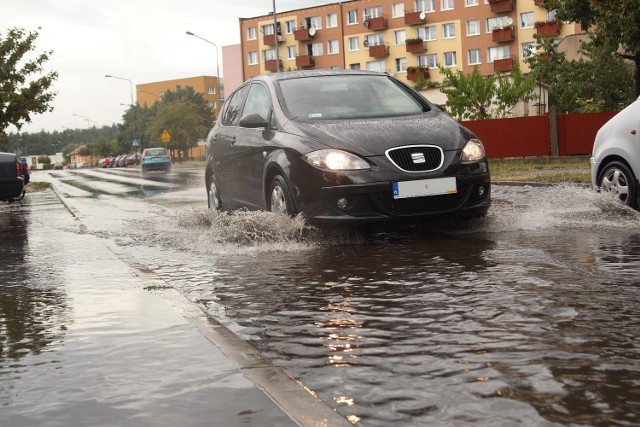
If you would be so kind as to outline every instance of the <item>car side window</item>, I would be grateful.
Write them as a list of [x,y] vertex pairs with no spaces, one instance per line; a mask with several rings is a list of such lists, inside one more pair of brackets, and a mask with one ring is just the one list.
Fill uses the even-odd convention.
[[240,118],[240,113],[243,100],[249,86],[244,86],[237,90],[232,96],[230,100],[222,118],[222,124],[226,126],[236,126]]
[[258,114],[265,120],[269,120],[269,113],[271,109],[271,101],[266,87],[258,83],[251,84],[242,115]]

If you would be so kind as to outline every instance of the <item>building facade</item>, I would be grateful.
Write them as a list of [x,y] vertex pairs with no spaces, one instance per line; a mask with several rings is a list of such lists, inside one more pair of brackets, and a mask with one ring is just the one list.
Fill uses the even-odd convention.
[[203,95],[209,106],[217,118],[221,105],[221,100],[223,100],[224,87],[221,80],[219,86],[219,79],[214,76],[200,76],[195,77],[155,82],[136,85],[136,98],[138,105],[150,107],[156,102],[161,101],[163,94],[168,91],[174,91],[179,87],[183,88],[192,87],[194,91]]
[[[579,25],[556,21],[555,12],[545,9],[541,0],[354,0],[320,6],[277,13],[275,20],[273,14],[240,19],[243,81],[258,74],[301,69],[328,68],[363,69],[386,72],[412,85],[424,78],[436,84],[444,80],[437,66],[458,69],[468,74],[477,66],[483,75],[509,71],[517,60],[523,73],[530,71],[523,59],[535,53],[534,33],[559,40],[581,32]],[[428,94],[434,102],[443,104],[444,96],[436,89]]]

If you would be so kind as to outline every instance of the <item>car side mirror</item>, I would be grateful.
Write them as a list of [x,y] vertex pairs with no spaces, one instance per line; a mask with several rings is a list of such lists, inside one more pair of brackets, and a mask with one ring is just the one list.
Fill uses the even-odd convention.
[[268,124],[266,120],[263,117],[256,113],[252,113],[243,116],[239,122],[239,127],[250,128],[266,128]]

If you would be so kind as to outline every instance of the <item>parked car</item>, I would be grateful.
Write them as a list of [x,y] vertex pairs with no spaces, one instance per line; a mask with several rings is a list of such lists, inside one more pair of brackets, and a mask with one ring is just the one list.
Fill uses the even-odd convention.
[[110,157],[106,157],[99,160],[98,166],[102,168],[106,168],[109,166],[111,159]]
[[171,172],[171,159],[165,149],[160,147],[161,148],[148,148],[143,151],[140,162],[143,174],[150,171],[163,171],[167,173]]
[[411,88],[392,77],[381,73],[347,70],[314,70],[283,73],[255,77],[236,89],[225,102],[219,119],[207,138],[208,149],[205,176],[209,207],[216,210],[235,209],[266,210],[294,215],[301,212],[310,223],[360,223],[398,221],[419,221],[431,218],[472,217],[485,215],[490,205],[489,168],[483,145],[477,137]]
[[15,154],[0,152],[0,201],[7,201],[9,202],[22,199],[24,196],[24,184],[25,186],[21,162]]
[[139,164],[140,160],[140,156],[136,153],[137,154],[131,154],[127,156],[125,162],[125,166],[134,165]]
[[54,165],[54,170],[62,170],[64,167],[63,163],[59,162],[56,162]]
[[591,158],[591,178],[593,186],[603,192],[612,194],[631,207],[636,209],[640,209],[640,97],[638,99],[603,125],[596,135]]
[[30,180],[30,176],[29,171],[28,162],[26,157],[20,157],[21,168],[22,170],[22,174],[24,181],[24,185],[28,184]]

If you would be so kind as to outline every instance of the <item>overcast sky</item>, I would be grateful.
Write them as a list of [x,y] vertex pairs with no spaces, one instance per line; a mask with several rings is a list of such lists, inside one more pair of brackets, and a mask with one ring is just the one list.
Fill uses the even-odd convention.
[[[188,30],[216,44],[222,58],[222,46],[240,44],[239,17],[248,18],[266,14],[273,10],[273,0],[0,0],[0,34],[4,39],[9,28],[17,27],[39,32],[35,52],[55,51],[45,66],[46,71],[56,71],[60,74],[52,89],[57,93],[53,112],[32,116],[32,122],[23,126],[22,132],[59,131],[95,125],[99,127],[119,122],[131,99],[129,81],[103,77],[107,74],[130,79],[134,89],[136,84],[204,75],[216,75],[215,47],[184,32]],[[276,0],[277,12],[332,3],[337,0]],[[87,117],[89,121],[75,115]],[[12,126],[8,132],[16,131]]]

